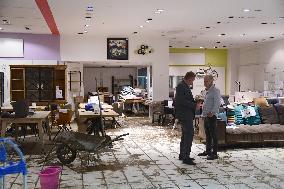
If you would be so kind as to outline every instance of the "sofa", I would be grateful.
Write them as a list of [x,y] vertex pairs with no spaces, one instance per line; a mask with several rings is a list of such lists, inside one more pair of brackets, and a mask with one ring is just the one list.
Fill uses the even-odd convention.
[[[261,123],[257,125],[248,125],[242,124],[231,126],[227,126],[226,122],[219,119],[217,122],[218,135],[219,145],[225,145],[248,144],[268,144],[268,143],[280,145],[284,145],[284,105],[268,105],[270,106],[265,105],[260,107],[259,111],[261,119]],[[199,124],[199,130],[198,134],[202,142],[206,142],[206,139],[202,117]]]

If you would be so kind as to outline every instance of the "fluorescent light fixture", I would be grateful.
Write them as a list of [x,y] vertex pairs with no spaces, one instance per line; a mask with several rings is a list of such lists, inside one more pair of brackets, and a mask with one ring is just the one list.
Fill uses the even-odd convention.
[[251,10],[249,9],[245,8],[247,9],[243,9],[243,12],[249,12]]

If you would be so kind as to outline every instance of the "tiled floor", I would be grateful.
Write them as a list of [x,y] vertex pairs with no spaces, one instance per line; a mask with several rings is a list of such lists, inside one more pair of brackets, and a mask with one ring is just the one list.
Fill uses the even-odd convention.
[[[284,188],[284,148],[270,148],[230,149],[219,153],[220,158],[218,160],[210,161],[195,155],[204,150],[204,144],[199,144],[197,140],[192,147],[193,156],[197,165],[191,166],[183,164],[178,160],[179,146],[179,132],[168,127],[152,126],[147,119],[135,118],[128,118],[122,123],[123,127],[106,131],[108,134],[113,136],[125,133],[129,133],[125,140],[116,142],[113,149],[107,149],[98,156],[92,155],[91,159],[97,159],[88,163],[85,160],[88,154],[81,154],[82,158],[77,158],[73,163],[68,166],[63,166],[63,170],[61,175],[60,188],[88,189],[99,188],[107,188],[112,189],[117,188],[126,189],[130,188],[134,189],[139,188],[203,188],[207,189],[222,188],[236,189],[257,188],[265,189],[272,188]],[[28,164],[28,182],[29,188],[40,188],[38,175],[43,165],[39,163],[43,156],[39,155],[28,155],[26,157]],[[6,178],[6,184],[7,188],[21,188],[22,176],[13,175]],[[50,165],[59,164],[58,160],[54,157]]]

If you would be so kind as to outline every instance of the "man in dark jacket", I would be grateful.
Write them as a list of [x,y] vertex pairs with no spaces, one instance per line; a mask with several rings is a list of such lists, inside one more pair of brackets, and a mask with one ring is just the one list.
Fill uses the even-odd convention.
[[180,150],[179,159],[184,161],[182,162],[189,165],[195,165],[194,161],[193,163],[194,158],[190,158],[190,155],[193,138],[194,133],[193,122],[196,106],[191,90],[191,86],[193,85],[193,81],[195,80],[195,73],[193,72],[187,72],[182,82],[180,82],[176,88],[175,104],[176,114],[175,114],[177,119],[178,119],[182,126],[182,133],[180,145]]

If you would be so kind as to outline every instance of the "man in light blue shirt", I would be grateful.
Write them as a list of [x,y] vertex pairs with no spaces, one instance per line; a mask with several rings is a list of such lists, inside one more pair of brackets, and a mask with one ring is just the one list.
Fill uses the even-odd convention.
[[202,114],[205,118],[204,121],[204,125],[206,136],[206,151],[203,152],[197,155],[202,156],[207,156],[208,161],[209,160],[213,160],[218,158],[217,153],[218,140],[217,137],[217,113],[218,115],[220,104],[221,106],[220,100],[221,98],[219,89],[215,87],[213,83],[214,79],[212,75],[206,75],[204,78],[204,85],[206,89],[206,93],[204,101],[203,109],[202,110]]

